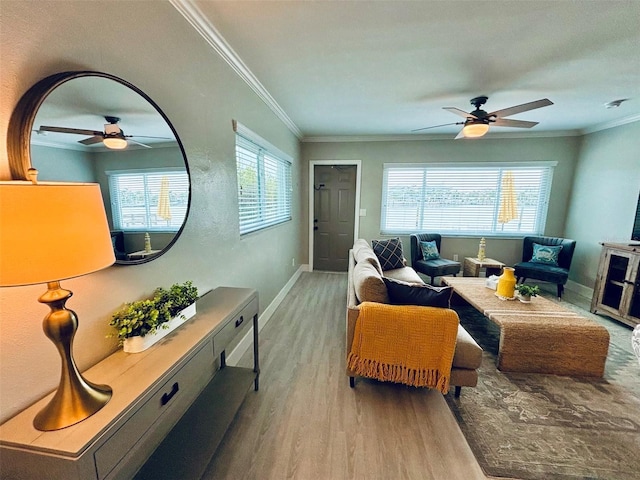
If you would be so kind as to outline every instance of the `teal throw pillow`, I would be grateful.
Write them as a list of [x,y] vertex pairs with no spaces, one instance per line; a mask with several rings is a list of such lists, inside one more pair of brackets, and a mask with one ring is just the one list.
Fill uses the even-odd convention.
[[557,266],[560,252],[563,246],[559,245],[555,246],[544,245],[533,243],[533,253],[532,257],[530,261],[533,263],[537,263],[555,266]]
[[422,255],[424,260],[429,260],[436,259],[440,258],[439,252],[437,246],[436,241],[429,241],[425,242],[420,242],[420,246],[422,251]]

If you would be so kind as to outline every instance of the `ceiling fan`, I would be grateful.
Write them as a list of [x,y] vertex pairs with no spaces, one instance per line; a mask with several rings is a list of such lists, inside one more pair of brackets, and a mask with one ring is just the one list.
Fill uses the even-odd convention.
[[121,118],[113,116],[105,116],[104,118],[108,123],[104,125],[104,132],[94,130],[47,126],[40,126],[38,132],[48,132],[63,133],[83,135],[89,135],[91,136],[78,142],[85,145],[90,145],[102,142],[107,148],[114,149],[122,149],[126,148],[129,142],[148,148],[152,148],[151,146],[140,142],[133,138],[145,138],[162,139],[171,140],[167,137],[142,136],[132,135],[125,135],[123,130],[117,125]]
[[505,127],[530,128],[538,124],[538,122],[508,119],[504,118],[513,115],[554,104],[549,99],[543,99],[527,103],[488,113],[480,108],[488,101],[488,96],[478,96],[470,100],[471,105],[475,106],[475,110],[469,113],[455,107],[443,107],[444,109],[461,116],[465,118],[465,122],[456,122],[413,130],[413,132],[419,131],[451,125],[464,125],[461,131],[455,138],[477,138],[484,135],[489,131],[489,125]]

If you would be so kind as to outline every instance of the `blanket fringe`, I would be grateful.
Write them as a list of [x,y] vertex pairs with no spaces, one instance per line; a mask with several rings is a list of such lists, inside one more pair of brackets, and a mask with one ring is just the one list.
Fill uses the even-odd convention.
[[449,389],[449,377],[441,374],[437,369],[426,369],[418,370],[399,365],[388,364],[368,359],[363,359],[354,353],[350,352],[348,356],[348,369],[361,376],[382,381],[387,381],[404,384],[417,387],[428,387],[438,389],[441,393],[446,394]]

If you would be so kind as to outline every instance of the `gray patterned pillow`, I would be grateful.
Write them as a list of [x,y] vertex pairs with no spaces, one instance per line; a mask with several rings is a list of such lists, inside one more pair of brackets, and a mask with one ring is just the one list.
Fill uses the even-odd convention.
[[405,267],[401,238],[395,238],[387,240],[372,240],[372,247],[379,261],[383,271]]

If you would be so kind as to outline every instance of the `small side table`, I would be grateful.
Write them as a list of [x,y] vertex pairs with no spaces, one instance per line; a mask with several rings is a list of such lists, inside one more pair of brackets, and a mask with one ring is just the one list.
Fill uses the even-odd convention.
[[499,275],[502,269],[505,265],[501,262],[490,258],[485,258],[482,262],[476,258],[470,257],[465,257],[463,268],[463,276],[468,277],[480,277],[480,269],[484,268],[486,272],[486,277],[493,275]]
[[129,260],[138,260],[146,258],[146,257],[154,255],[160,252],[160,250],[154,250],[148,251],[143,250],[135,252],[134,252],[127,254]]

